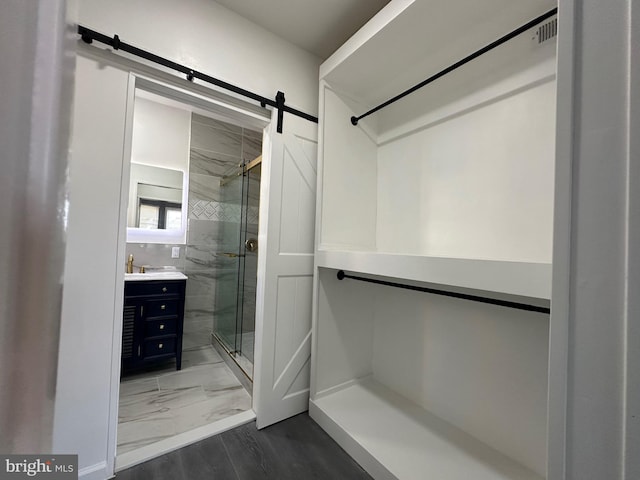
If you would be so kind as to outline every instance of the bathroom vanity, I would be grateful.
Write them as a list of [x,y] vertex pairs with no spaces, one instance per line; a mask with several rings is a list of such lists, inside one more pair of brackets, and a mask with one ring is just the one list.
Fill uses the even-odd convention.
[[175,358],[177,371],[181,369],[181,365],[186,276],[178,272],[163,273],[126,274],[125,285],[122,339],[122,368],[123,372],[154,363]]

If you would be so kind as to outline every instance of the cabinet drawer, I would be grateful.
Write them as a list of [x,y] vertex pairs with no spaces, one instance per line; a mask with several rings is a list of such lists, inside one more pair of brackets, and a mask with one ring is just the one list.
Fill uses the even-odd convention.
[[181,295],[184,289],[185,282],[184,280],[170,281],[133,281],[125,282],[125,296],[135,296],[158,295]]
[[152,340],[146,340],[144,343],[144,356],[148,357],[171,354],[175,354],[176,350],[176,335]]
[[144,316],[148,318],[150,317],[169,316],[177,315],[178,311],[179,303],[179,299],[170,299],[166,300],[161,299],[157,300],[152,300],[145,302],[145,307]]
[[152,337],[172,334],[176,334],[177,317],[168,317],[170,318],[165,318],[149,320],[145,321],[145,337]]

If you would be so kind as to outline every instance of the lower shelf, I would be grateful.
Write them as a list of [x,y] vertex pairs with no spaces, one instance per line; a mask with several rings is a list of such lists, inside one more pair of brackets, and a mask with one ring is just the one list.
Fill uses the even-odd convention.
[[421,479],[430,478],[442,480],[542,480],[542,477],[448,423],[407,400],[372,379],[367,379],[310,401],[310,416],[344,449],[376,479]]

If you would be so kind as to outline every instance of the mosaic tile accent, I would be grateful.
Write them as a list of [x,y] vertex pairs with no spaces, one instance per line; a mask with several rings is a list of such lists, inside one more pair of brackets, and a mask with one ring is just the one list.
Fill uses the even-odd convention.
[[259,207],[254,207],[252,206],[247,208],[247,223],[250,224],[256,224],[257,226],[259,219]]
[[241,206],[234,204],[224,203],[217,201],[197,200],[189,203],[189,218],[201,220],[219,221],[240,222],[241,218]]

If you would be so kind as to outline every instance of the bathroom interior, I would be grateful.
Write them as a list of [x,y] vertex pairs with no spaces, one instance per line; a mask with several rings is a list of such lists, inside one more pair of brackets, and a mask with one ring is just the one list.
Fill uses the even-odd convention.
[[[249,129],[200,108],[136,87],[133,111],[130,179],[123,181],[123,188],[129,188],[126,251],[128,262],[125,278],[125,302],[117,443],[117,455],[129,453],[250,409],[252,390],[258,247],[258,223],[262,151],[262,132]],[[137,291],[148,292],[148,288],[162,286],[163,282],[183,288],[159,306],[162,310],[143,320],[145,330],[154,327],[156,331],[140,341],[132,327],[127,329],[127,305],[139,299]],[[137,349],[138,360],[127,359],[126,355]]]

